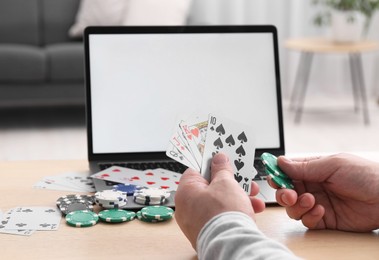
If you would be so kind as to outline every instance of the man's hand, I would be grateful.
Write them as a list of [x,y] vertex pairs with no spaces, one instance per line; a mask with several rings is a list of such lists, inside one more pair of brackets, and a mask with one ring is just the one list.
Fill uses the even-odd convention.
[[[305,226],[311,229],[331,229],[362,232],[369,231],[379,228],[379,164],[352,155],[344,154],[333,155],[333,156],[297,159],[290,160],[282,156],[278,158],[278,165],[294,182],[295,186],[295,190],[285,189],[278,189],[276,193],[276,198],[279,204],[286,207],[287,213],[291,218],[302,221]],[[277,188],[273,182],[269,181],[270,185]]]
[[263,211],[265,207],[264,202],[254,197],[259,191],[258,185],[252,181],[251,196],[247,196],[243,190],[234,179],[234,175],[228,157],[221,153],[214,156],[211,166],[211,181],[209,184],[198,172],[191,169],[186,170],[181,178],[179,186],[175,196],[175,207],[176,205],[175,217],[178,224],[195,249],[198,235],[202,228],[211,218],[224,212],[235,211],[244,213],[254,219],[254,214]]

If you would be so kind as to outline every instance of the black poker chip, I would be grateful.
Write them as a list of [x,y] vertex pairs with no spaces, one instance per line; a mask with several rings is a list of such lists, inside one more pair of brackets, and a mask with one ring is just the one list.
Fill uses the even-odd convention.
[[71,204],[62,204],[59,208],[63,215],[66,215],[72,212],[80,210],[84,210],[93,211],[93,207],[94,206],[90,205],[80,202],[75,202]]
[[94,196],[88,195],[71,194],[69,195],[63,196],[57,199],[56,204],[58,208],[59,208],[63,215],[66,215],[71,212],[79,210],[88,210],[92,211],[93,210],[93,206],[95,203]]

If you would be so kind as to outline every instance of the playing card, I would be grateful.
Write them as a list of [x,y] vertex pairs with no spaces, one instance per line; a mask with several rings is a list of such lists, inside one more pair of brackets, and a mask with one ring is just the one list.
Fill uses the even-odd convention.
[[3,214],[0,210],[0,233],[6,234],[19,235],[25,236],[29,236],[34,233],[35,230],[21,230],[19,229],[15,230],[11,230],[5,229],[5,226],[8,222],[11,214],[13,210],[11,209],[7,213]]
[[89,177],[93,178],[109,181],[128,184],[128,183],[133,184],[141,185],[139,181],[141,176],[142,171],[132,169],[118,166],[113,166],[94,174]]
[[95,190],[92,178],[88,175],[88,172],[68,172],[61,175],[63,178],[63,179],[68,181],[74,187],[76,187],[83,191],[88,192],[95,192]]
[[28,230],[26,229],[37,230],[52,231],[58,229],[61,218],[61,213],[56,208],[46,207],[19,207],[14,209],[9,215],[9,219],[7,224],[5,224],[5,229],[12,230],[20,230],[18,229]]
[[182,131],[184,137],[187,142],[190,149],[197,163],[197,164],[201,166],[204,148],[206,137],[206,133],[208,122],[208,118],[201,118],[197,117],[181,122],[180,127]]
[[186,158],[183,154],[179,152],[179,151],[175,146],[173,143],[169,142],[168,147],[166,151],[166,155],[171,158],[190,168],[195,168]]
[[168,190],[169,191],[176,191],[179,183],[180,177],[181,175],[175,172],[174,172],[164,169],[158,168],[160,169],[155,169],[145,170],[141,176],[142,183],[144,187],[154,187]]
[[[175,129],[176,131],[170,139],[170,141],[177,149],[179,153],[183,155],[183,157],[189,162],[188,166],[186,163],[185,165],[198,171],[200,171],[200,166],[197,162],[196,160],[187,146],[185,141],[183,139],[182,131],[179,125],[179,123]],[[171,158],[172,158],[172,156],[169,151],[165,153]]]
[[32,186],[35,188],[45,189],[58,190],[70,191],[79,192],[94,192],[95,190],[93,182],[91,178],[89,177],[87,172],[67,172],[59,175],[53,176],[47,176]]
[[254,165],[255,145],[253,139],[253,132],[249,127],[243,124],[237,123],[227,118],[212,114],[209,116],[208,125],[206,136],[205,148],[202,161],[201,172],[202,176],[209,181],[210,179],[210,168],[211,160],[215,154],[222,152],[228,155],[235,174],[234,175],[236,180],[246,193],[250,194],[251,188],[251,182],[254,175],[254,170],[253,163]]

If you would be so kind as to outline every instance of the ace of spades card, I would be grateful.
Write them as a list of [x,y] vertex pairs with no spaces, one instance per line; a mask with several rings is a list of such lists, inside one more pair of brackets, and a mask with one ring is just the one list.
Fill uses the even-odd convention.
[[202,176],[209,181],[210,179],[210,170],[211,160],[215,154],[221,152],[227,154],[233,169],[235,179],[248,195],[250,194],[251,188],[251,182],[254,176],[254,166],[255,145],[252,131],[249,126],[237,123],[227,118],[212,114],[209,117],[207,133],[206,137],[205,148],[202,161],[201,172]]

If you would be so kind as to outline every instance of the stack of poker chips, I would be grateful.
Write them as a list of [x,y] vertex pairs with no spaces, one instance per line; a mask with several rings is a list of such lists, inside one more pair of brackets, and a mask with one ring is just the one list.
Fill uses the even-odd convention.
[[135,192],[133,196],[134,198],[134,202],[138,204],[150,206],[148,205],[163,205],[170,196],[169,192],[165,190],[157,188],[144,188]]
[[136,191],[141,189],[144,187],[140,186],[131,184],[117,184],[113,186],[113,190],[119,191],[127,193],[128,196],[132,196]]
[[59,209],[62,213],[64,215],[66,215],[70,213],[75,211],[82,210],[93,211],[93,206],[95,203],[94,197],[90,195],[85,195],[71,194],[69,195],[63,196],[57,199],[56,204]]
[[163,206],[149,206],[141,209],[141,210],[136,213],[137,218],[142,221],[145,222],[154,223],[166,221],[172,218],[174,212],[171,208]]
[[95,195],[95,203],[101,207],[108,209],[111,209],[116,208],[114,209],[126,207],[127,201],[127,193],[119,191],[113,190],[103,190],[105,191],[96,192]]

